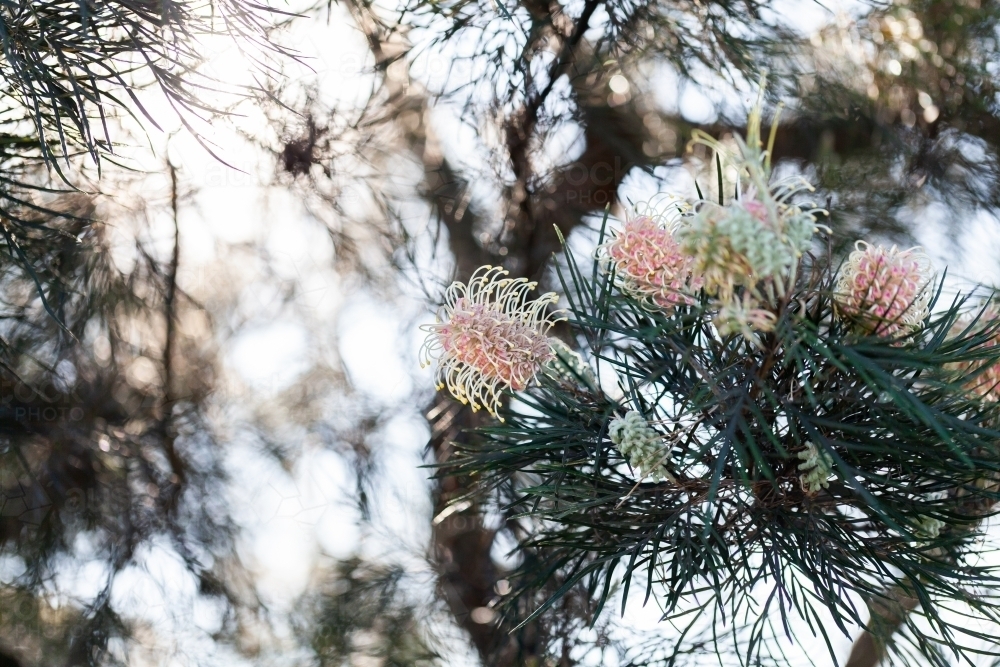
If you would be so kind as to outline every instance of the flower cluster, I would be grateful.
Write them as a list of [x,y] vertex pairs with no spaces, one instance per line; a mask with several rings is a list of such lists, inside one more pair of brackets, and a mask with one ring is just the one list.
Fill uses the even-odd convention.
[[900,251],[895,245],[888,249],[881,246],[874,246],[859,240],[839,275],[835,290],[835,297],[841,314],[866,332],[888,337],[910,334],[921,326],[928,314],[930,295],[929,287],[932,277],[930,260],[919,247]]
[[[601,268],[613,274],[617,288],[648,309],[670,314],[677,306],[696,304],[696,294],[704,288],[719,336],[739,334],[756,346],[763,345],[759,334],[773,332],[790,291],[795,288],[800,262],[821,226],[815,222],[819,209],[798,206],[795,195],[813,188],[800,177],[772,183],[769,161],[760,141],[760,105],[752,112],[746,141],[736,137],[738,151],[733,152],[717,140],[697,131],[693,140],[726,157],[745,186],[742,197],[726,205],[702,201],[695,208],[672,196],[665,207],[640,208],[597,250]],[[579,355],[546,335],[553,322],[544,311],[558,299],[552,292],[530,302],[525,295],[536,286],[524,279],[509,279],[505,270],[486,266],[476,271],[468,285],[454,283],[424,346],[425,359],[440,358],[438,382],[460,400],[496,414],[503,389],[524,390],[541,369],[563,382],[598,387],[593,374]],[[931,272],[929,258],[918,249],[887,249],[860,241],[838,275],[834,292],[837,316],[855,328],[889,338],[908,335],[923,325],[929,310]],[[976,369],[977,392],[1000,400],[1000,368]]]
[[454,397],[476,410],[483,406],[496,417],[501,401],[500,395],[503,389],[523,390],[535,376],[543,365],[554,358],[547,332],[555,322],[546,313],[546,307],[558,300],[557,294],[550,292],[532,301],[527,299],[527,293],[537,286],[523,278],[515,279],[505,278],[508,272],[498,267],[483,266],[475,272],[467,285],[457,281],[448,288],[444,304],[438,314],[437,323],[423,327],[429,334],[422,349],[423,363],[427,364],[433,359],[439,359],[438,388],[447,387]]
[[703,278],[706,289],[710,294],[719,294],[723,301],[728,301],[737,286],[753,287],[761,281],[770,279],[780,285],[779,291],[783,293],[787,276],[809,246],[817,227],[814,214],[765,193],[759,198],[748,198],[725,207],[706,202],[678,234],[684,252],[693,258],[695,271]]
[[615,418],[609,425],[608,433],[611,440],[641,478],[650,477],[656,482],[670,477],[664,465],[670,450],[663,445],[663,436],[650,426],[646,420],[638,411],[630,410],[621,418]]
[[820,227],[815,220],[819,209],[801,207],[795,203],[798,194],[813,189],[803,178],[793,178],[772,183],[769,150],[764,150],[760,135],[762,96],[750,114],[746,140],[735,136],[736,150],[703,132],[694,131],[691,145],[699,144],[715,152],[721,180],[722,156],[737,175],[737,191],[744,194],[728,204],[700,201],[695,209],[671,197],[668,215],[635,215],[602,249],[607,264],[614,266],[618,289],[650,307],[669,312],[677,305],[694,303],[693,294],[703,287],[717,313],[715,324],[721,336],[739,333],[759,345],[758,333],[773,331],[778,304],[795,282],[798,265]]
[[[717,310],[715,321],[721,335],[739,333],[756,341],[756,333],[771,331],[777,318],[764,304],[759,286],[767,281],[769,294],[784,293],[794,280],[794,270],[818,228],[814,211],[804,211],[787,200],[803,187],[784,183],[758,197],[749,196],[725,206],[704,202],[696,214],[687,215],[691,207],[671,201],[673,216],[635,215],[599,249],[602,265],[613,268],[617,287],[647,307],[669,313],[677,305],[694,303],[694,293],[703,287],[715,298],[713,304]],[[764,169],[755,162],[748,162],[747,170]]]
[[683,252],[675,237],[672,224],[662,224],[649,215],[638,215],[627,221],[621,230],[614,234],[611,240],[601,247],[607,265],[613,266],[616,284],[622,292],[633,297],[649,307],[670,311],[676,305],[693,303],[692,293],[701,288],[701,279],[692,272],[692,258]]
[[801,489],[809,495],[813,495],[828,487],[834,459],[827,453],[819,450],[816,445],[810,442],[805,450],[799,452],[796,457],[804,462],[798,465],[798,470],[803,471],[799,478]]

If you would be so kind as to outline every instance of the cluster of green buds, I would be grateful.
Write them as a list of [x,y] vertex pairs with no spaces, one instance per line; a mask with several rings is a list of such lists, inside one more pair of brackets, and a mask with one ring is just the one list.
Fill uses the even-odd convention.
[[760,193],[734,202],[726,207],[706,201],[678,234],[683,250],[694,259],[694,271],[702,277],[707,291],[727,302],[733,297],[736,287],[741,286],[753,291],[761,282],[772,281],[778,294],[783,294],[788,286],[789,277],[804,252],[809,248],[817,226],[814,213],[783,201],[769,193]]
[[669,455],[669,450],[664,443],[664,436],[654,429],[638,411],[630,410],[621,418],[615,418],[609,423],[608,436],[636,472],[640,479],[649,477],[656,481],[671,478],[665,464]]
[[581,355],[560,339],[553,337],[549,337],[549,345],[554,357],[546,363],[542,369],[561,382],[571,385],[577,385],[581,384],[590,389],[595,391],[599,390],[597,377],[590,365]]
[[805,450],[797,453],[796,457],[804,462],[797,466],[802,474],[798,477],[802,491],[810,495],[816,494],[822,489],[829,488],[829,481],[833,467],[833,459],[828,453],[820,451],[814,443],[808,442]]

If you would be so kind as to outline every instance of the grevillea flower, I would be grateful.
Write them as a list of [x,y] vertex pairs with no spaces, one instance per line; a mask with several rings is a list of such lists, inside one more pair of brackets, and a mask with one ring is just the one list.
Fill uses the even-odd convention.
[[930,295],[929,285],[932,279],[931,262],[919,247],[901,251],[895,246],[888,249],[859,241],[842,268],[836,286],[835,298],[841,314],[870,332],[887,337],[907,334],[919,328],[928,314]]
[[[761,139],[765,78],[761,77],[760,92],[748,118],[746,137],[733,136],[731,142],[718,139],[700,130],[693,130],[690,146],[701,145],[714,152],[720,180],[719,204],[704,200],[696,212],[677,233],[683,251],[694,258],[694,272],[702,277],[707,295],[718,296],[721,303],[731,302],[738,287],[744,287],[759,301],[765,293],[772,304],[794,286],[796,270],[801,257],[809,249],[813,236],[821,227],[816,222],[816,216],[822,209],[797,204],[798,195],[814,189],[804,178],[796,177],[772,181],[771,154],[776,128],[774,123],[766,149]],[[736,177],[736,192],[743,192],[743,196],[725,206],[721,169],[724,162]]]
[[[968,379],[965,383],[965,388],[990,401],[1000,401],[1000,364],[987,364],[983,359],[956,363],[953,367],[963,377]],[[995,332],[982,347],[993,348],[1000,344],[1000,332],[997,321],[1000,315],[996,307],[990,305],[974,319],[970,316],[961,319],[955,323],[952,332],[958,334],[972,327],[981,333],[985,330]]]
[[438,360],[438,389],[446,387],[455,398],[477,410],[483,406],[496,417],[503,389],[523,390],[540,370],[541,366],[554,358],[546,333],[555,322],[544,310],[559,299],[555,293],[547,293],[534,300],[527,300],[527,293],[538,285],[523,278],[514,279],[504,278],[509,272],[499,267],[482,266],[474,273],[468,284],[456,282],[449,287],[435,324],[422,327],[429,334],[422,349],[423,364],[427,366],[433,358]]
[[614,267],[616,284],[621,291],[635,298],[648,307],[671,311],[677,304],[693,304],[692,293],[700,289],[701,279],[692,274],[692,258],[684,253],[674,235],[672,221],[664,224],[647,215],[639,215],[626,222],[623,228],[601,247],[602,258],[606,267]]

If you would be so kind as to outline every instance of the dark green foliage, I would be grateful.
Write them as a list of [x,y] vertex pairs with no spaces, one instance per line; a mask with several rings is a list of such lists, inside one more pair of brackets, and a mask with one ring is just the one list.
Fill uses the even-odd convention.
[[[996,571],[978,559],[979,528],[1000,496],[1000,406],[966,390],[971,374],[954,370],[1000,363],[1000,349],[991,345],[1000,323],[959,321],[961,314],[980,307],[966,298],[941,308],[912,339],[892,339],[854,334],[834,316],[832,294],[836,268],[826,257],[804,259],[794,291],[780,304],[778,325],[755,344],[738,335],[719,339],[702,304],[681,308],[669,316],[645,310],[612,288],[609,275],[584,276],[569,254],[560,272],[574,335],[608,388],[617,383],[621,397],[543,375],[539,385],[518,396],[501,424],[481,429],[475,444],[465,444],[456,469],[475,476],[530,528],[519,548],[532,556],[520,573],[518,595],[530,595],[558,571],[568,582],[539,611],[580,580],[603,605],[611,586],[620,582],[622,605],[629,594],[656,598],[664,617],[685,628],[672,653],[659,647],[657,661],[672,662],[707,637],[737,650],[746,662],[778,660],[786,632],[807,641],[804,631],[827,638],[867,619],[861,600],[873,606],[896,595],[915,599],[917,610],[905,620],[911,649],[938,664],[949,664],[936,650],[973,652],[990,635],[941,611],[958,607],[971,617],[1000,622]],[[667,442],[666,465],[674,480],[640,481],[607,436],[610,420],[637,409]],[[806,489],[801,456],[811,444],[831,462],[828,488]]]

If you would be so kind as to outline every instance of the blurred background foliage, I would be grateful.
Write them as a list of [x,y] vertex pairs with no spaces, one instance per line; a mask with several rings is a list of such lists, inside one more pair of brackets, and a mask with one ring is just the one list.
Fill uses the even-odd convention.
[[[708,640],[680,655],[606,610],[596,618],[592,591],[575,588],[546,613],[524,624],[533,601],[500,620],[495,606],[515,586],[505,554],[526,530],[491,499],[474,496],[468,478],[415,467],[446,462],[478,416],[428,389],[428,377],[386,402],[372,399],[343,345],[315,346],[293,380],[262,391],[232,381],[226,367],[244,332],[261,321],[291,319],[325,340],[346,334],[327,305],[311,300],[317,276],[338,297],[357,291],[400,306],[390,327],[422,319],[446,283],[489,263],[546,283],[559,235],[583,241],[606,206],[615,214],[660,188],[712,189],[707,155],[685,150],[695,128],[721,138],[740,131],[760,73],[770,72],[770,109],[784,105],[774,153],[779,169],[813,180],[839,244],[860,236],[907,243],[928,233],[962,250],[966,233],[988,249],[998,207],[1000,4],[983,0],[858,2],[830,7],[812,1],[416,0],[257,4],[246,0],[9,1],[0,3],[2,98],[0,140],[0,385],[0,665],[146,664],[499,665],[650,664],[736,661]],[[287,561],[278,568],[301,570],[302,592],[280,606],[262,594],[261,572],[241,542],[248,522],[235,489],[252,484],[232,458],[245,455],[245,442],[291,476],[322,452],[337,459],[348,507],[319,559]],[[280,235],[308,234],[284,217],[296,205],[330,255],[291,272],[267,244],[243,237],[216,246],[211,260],[195,267],[198,240],[184,242],[182,219],[205,204],[199,194],[218,185],[189,176],[180,163],[218,163],[226,179],[242,173],[278,203],[263,212]],[[145,616],[136,611],[155,597],[140,585],[140,573],[184,594],[201,616],[193,640],[171,618],[192,615],[185,607]],[[409,430],[427,443],[421,460],[393,455],[394,419],[407,410],[423,418]],[[297,35],[306,25],[329,40],[357,37],[337,64],[313,55]],[[252,157],[238,165],[213,132],[228,126]],[[879,661],[879,648],[855,628],[857,667]],[[391,515],[402,506],[414,537],[393,533]],[[178,160],[167,127],[191,139]],[[538,572],[556,591],[568,572]],[[399,485],[427,501],[392,500]]]

